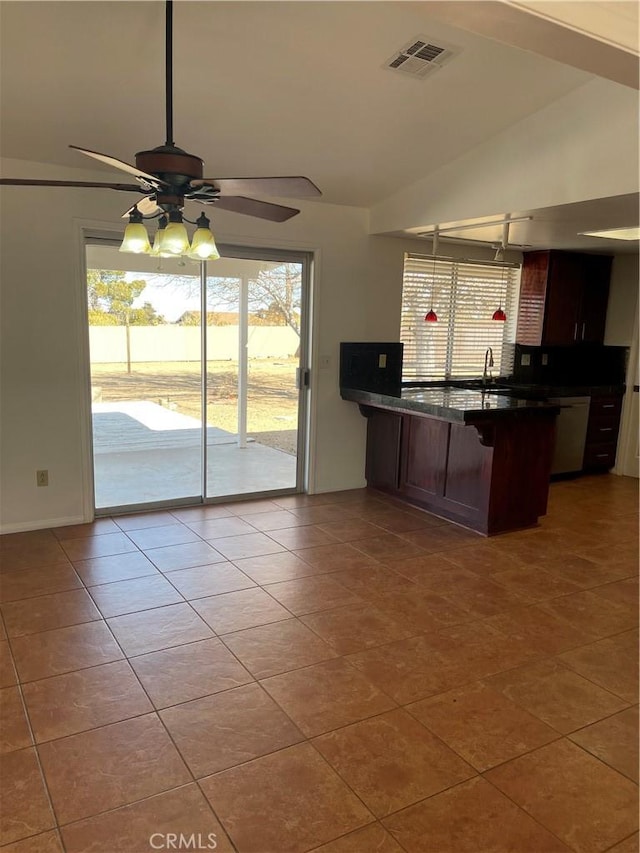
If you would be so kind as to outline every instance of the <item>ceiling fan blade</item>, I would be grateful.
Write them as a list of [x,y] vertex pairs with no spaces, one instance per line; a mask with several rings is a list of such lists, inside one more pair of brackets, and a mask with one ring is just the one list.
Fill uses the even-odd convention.
[[191,181],[191,186],[195,188],[203,184],[210,185],[219,190],[222,194],[231,196],[248,195],[260,195],[279,196],[295,198],[316,197],[321,195],[319,188],[309,179],[303,176],[284,176],[279,177],[227,178],[223,179],[209,178]]
[[154,186],[166,186],[167,184],[157,177],[139,170],[138,168],[116,158],[69,144],[69,147],[119,170],[124,171]]
[[39,180],[0,178],[0,184],[3,185],[52,187],[56,186],[63,187],[106,188],[128,192],[140,192],[140,186],[136,184],[104,183],[95,182],[73,181]]
[[137,207],[138,211],[144,216],[152,216],[161,210],[156,201],[154,196],[145,196],[140,199],[125,212],[122,216],[123,219],[128,218],[134,206]]
[[254,199],[247,198],[240,196],[221,196],[215,202],[216,206],[223,209],[276,222],[283,222],[298,214],[300,211],[296,209]]

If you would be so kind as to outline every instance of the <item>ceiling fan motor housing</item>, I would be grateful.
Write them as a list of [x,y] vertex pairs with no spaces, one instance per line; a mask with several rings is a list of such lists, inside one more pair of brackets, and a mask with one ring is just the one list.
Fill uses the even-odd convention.
[[203,179],[203,161],[199,157],[190,154],[177,147],[164,145],[151,150],[138,152],[135,156],[136,166],[142,171],[156,176],[175,189],[187,187],[193,179]]

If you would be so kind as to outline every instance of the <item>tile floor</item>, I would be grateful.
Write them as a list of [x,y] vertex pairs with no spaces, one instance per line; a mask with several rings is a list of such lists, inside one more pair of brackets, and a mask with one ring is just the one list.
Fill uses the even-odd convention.
[[553,484],[548,515],[538,529],[485,539],[369,491],[291,497],[102,519],[87,525],[3,536],[0,542],[0,662],[2,853],[141,853],[170,848],[171,834],[198,849],[252,853],[466,853],[637,852],[638,621],[637,482],[612,475]]

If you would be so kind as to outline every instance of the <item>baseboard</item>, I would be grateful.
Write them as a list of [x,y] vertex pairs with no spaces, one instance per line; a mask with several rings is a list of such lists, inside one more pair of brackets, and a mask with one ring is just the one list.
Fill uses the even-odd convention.
[[350,491],[367,488],[367,482],[363,479],[359,484],[346,486],[342,486],[338,488],[325,488],[316,490],[313,492],[309,491],[308,494],[317,494],[315,495],[334,493],[338,493],[342,491]]
[[0,535],[12,533],[25,532],[67,526],[86,523],[86,519],[82,516],[76,516],[72,517],[67,517],[50,519],[36,520],[28,522],[10,524],[0,524]]

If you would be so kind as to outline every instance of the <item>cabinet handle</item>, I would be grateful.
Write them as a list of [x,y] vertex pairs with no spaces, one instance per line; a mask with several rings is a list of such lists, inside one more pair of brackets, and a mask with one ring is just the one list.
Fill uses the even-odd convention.
[[584,322],[582,325],[581,339],[584,340],[585,334],[585,328],[586,324]]
[[600,430],[598,431],[604,432],[611,431],[614,429],[610,427],[608,428],[600,428]]
[[577,333],[578,325],[577,321],[574,325],[574,341],[577,340]]
[[602,408],[604,409],[609,408],[614,408],[615,406],[615,404],[602,404]]
[[609,453],[600,453],[595,455],[598,458],[605,458],[609,456]]

